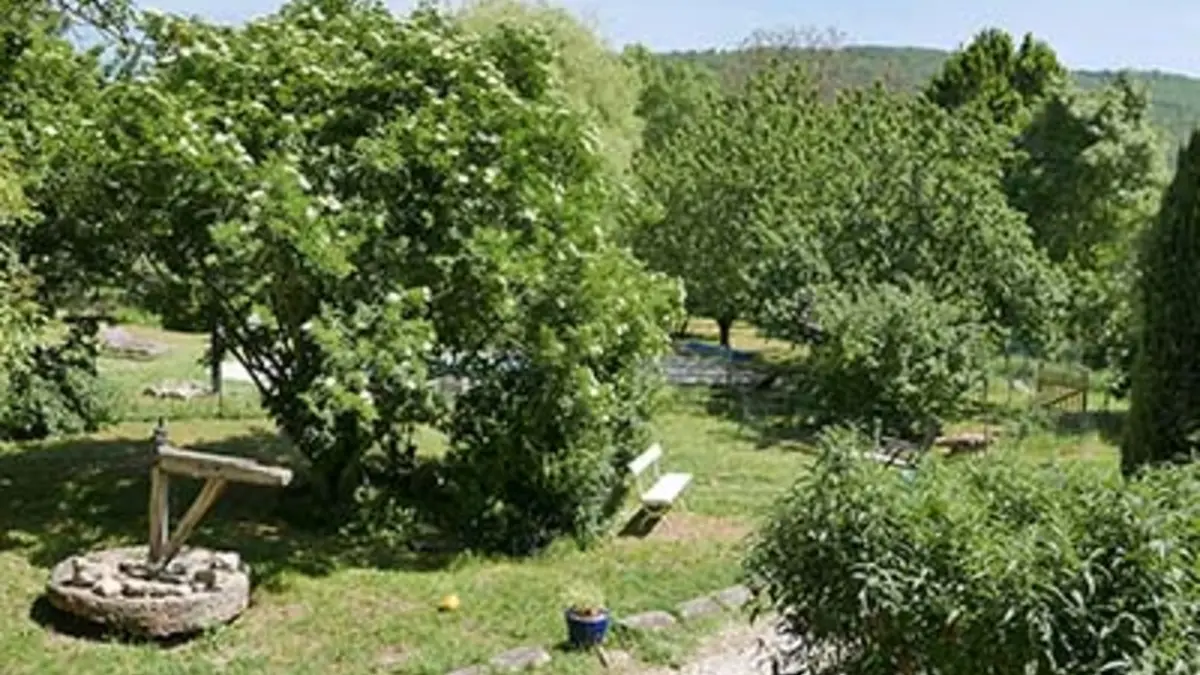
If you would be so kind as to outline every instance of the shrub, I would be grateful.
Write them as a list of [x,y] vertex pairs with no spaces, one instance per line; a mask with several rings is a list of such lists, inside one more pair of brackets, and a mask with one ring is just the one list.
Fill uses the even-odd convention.
[[909,673],[956,674],[1194,672],[1200,656],[1200,586],[1194,553],[1200,537],[1195,525],[1200,509],[1200,469],[1163,470],[1131,485],[1114,472],[1085,465],[1036,467],[1008,457],[990,457],[985,462],[927,463],[909,480],[854,455],[864,440],[840,430],[825,435],[822,455],[814,469],[784,497],[752,548],[746,565],[763,601],[784,616],[788,630],[807,647],[793,657],[825,654],[824,672],[855,675]]
[[625,496],[624,466],[645,446],[656,382],[646,358],[666,348],[665,328],[676,306],[670,286],[642,285],[637,264],[616,253],[576,258],[574,272],[556,274],[548,288],[526,298],[521,312],[534,339],[514,343],[503,360],[477,363],[466,373],[471,388],[456,401],[448,430],[451,448],[446,467],[448,496],[440,500],[443,522],[471,546],[517,554],[536,549],[565,534],[585,543],[601,532]]
[[955,305],[937,299],[919,285],[907,291],[887,284],[858,294],[838,293],[829,295],[818,306],[818,319],[824,331],[824,339],[812,349],[811,358],[806,362],[807,401],[821,423],[852,421],[868,425],[879,419],[885,430],[912,439],[962,410],[969,390],[979,382],[986,353],[982,329]]
[[84,323],[72,326],[62,343],[48,345],[38,344],[6,373],[4,390],[0,392],[0,440],[25,440],[45,438],[51,436],[95,431],[114,420],[114,408],[111,393],[99,378],[96,367],[97,349],[94,324]]

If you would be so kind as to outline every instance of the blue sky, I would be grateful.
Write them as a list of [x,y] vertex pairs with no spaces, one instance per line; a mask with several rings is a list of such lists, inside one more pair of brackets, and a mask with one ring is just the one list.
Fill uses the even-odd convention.
[[[1200,52],[1195,39],[1200,33],[1200,2],[1192,0],[894,0],[556,0],[596,24],[600,30],[615,46],[637,41],[659,50],[734,46],[756,29],[791,27],[835,28],[853,43],[910,45],[953,48],[985,26],[997,26],[1019,34],[1030,31],[1050,42],[1064,62],[1073,67],[1155,69],[1200,75]],[[277,9],[281,0],[141,0],[142,6],[205,16],[222,21],[238,21]],[[404,0],[389,0],[391,6],[402,11],[413,4]]]

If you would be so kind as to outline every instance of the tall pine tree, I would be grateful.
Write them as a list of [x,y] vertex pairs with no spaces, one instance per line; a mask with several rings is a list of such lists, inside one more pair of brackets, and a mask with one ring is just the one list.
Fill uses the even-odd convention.
[[1130,420],[1122,450],[1122,469],[1129,474],[1143,465],[1190,460],[1200,448],[1200,130],[1195,130],[1178,157],[1176,174],[1164,197],[1158,219],[1145,236],[1139,292],[1141,319],[1137,360],[1134,366]]

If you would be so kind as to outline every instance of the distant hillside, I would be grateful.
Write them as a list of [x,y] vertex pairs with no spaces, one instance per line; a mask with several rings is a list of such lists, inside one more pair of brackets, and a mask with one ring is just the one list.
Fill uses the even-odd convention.
[[[915,91],[926,83],[939,69],[949,55],[947,51],[926,48],[904,47],[856,46],[838,50],[835,57],[828,62],[835,78],[841,86],[863,86],[882,79],[888,86],[908,91]],[[1133,70],[1130,75],[1148,87],[1152,103],[1151,116],[1165,132],[1173,154],[1177,145],[1184,140],[1194,127],[1200,126],[1200,78],[1160,72]],[[744,63],[744,53],[731,51],[697,51],[663,54],[665,58],[682,60],[705,66],[722,75],[728,75]],[[1073,71],[1072,75],[1080,86],[1087,88],[1099,87],[1117,75],[1115,71]]]

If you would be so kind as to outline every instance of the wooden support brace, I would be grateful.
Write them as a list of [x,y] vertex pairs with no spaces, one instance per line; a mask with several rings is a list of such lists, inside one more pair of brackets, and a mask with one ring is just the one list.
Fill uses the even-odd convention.
[[[160,569],[179,553],[184,543],[221,494],[229,481],[258,485],[280,487],[288,485],[292,478],[292,471],[286,468],[265,466],[252,460],[174,448],[168,444],[164,422],[160,419],[155,432],[155,460],[152,468],[149,510],[149,562]],[[169,477],[174,474],[204,479],[205,484],[180,521],[174,533],[169,532]]]
[[157,560],[152,555],[152,561],[164,565],[179,553],[186,539],[194,530],[202,518],[213,505],[219,497],[226,485],[226,481],[219,478],[210,478],[205,484],[189,508],[185,513]]

